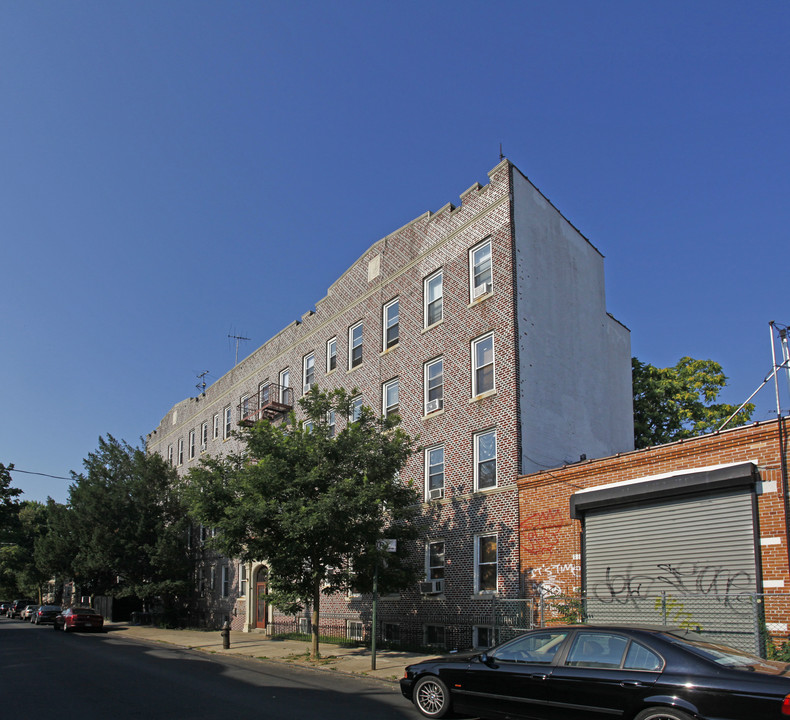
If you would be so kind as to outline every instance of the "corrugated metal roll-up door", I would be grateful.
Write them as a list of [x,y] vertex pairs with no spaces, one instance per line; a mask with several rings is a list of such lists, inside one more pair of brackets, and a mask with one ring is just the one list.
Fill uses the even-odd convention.
[[666,625],[696,629],[713,640],[755,651],[755,628],[759,627],[760,607],[755,597],[758,587],[757,553],[755,547],[754,494],[748,487],[721,493],[667,498],[650,502],[589,510],[584,516],[585,586],[589,622]]

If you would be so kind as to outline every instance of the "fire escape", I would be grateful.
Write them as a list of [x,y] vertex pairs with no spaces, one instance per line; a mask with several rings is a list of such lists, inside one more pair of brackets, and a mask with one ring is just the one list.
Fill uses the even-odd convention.
[[243,397],[238,407],[239,424],[249,426],[262,419],[274,420],[281,415],[290,411],[293,407],[293,388],[272,383],[268,383],[260,387],[258,391]]

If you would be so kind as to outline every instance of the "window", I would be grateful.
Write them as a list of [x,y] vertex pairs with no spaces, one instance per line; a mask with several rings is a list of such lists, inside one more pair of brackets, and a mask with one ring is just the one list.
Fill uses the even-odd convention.
[[362,360],[363,323],[360,322],[349,328],[349,370],[361,364]]
[[546,631],[533,632],[520,636],[494,650],[490,656],[500,662],[523,662],[525,657],[530,658],[529,663],[551,663],[567,635],[567,631],[559,630],[544,630]]
[[383,330],[383,346],[384,350],[388,349],[398,344],[399,340],[399,300],[395,299],[384,306],[383,311],[383,320],[382,324]]
[[401,636],[400,631],[400,624],[384,622],[382,625],[382,637],[385,642],[396,644],[400,643]]
[[194,429],[189,432],[188,440],[189,438],[189,458],[190,460],[194,458],[196,453],[196,433]]
[[221,569],[221,593],[222,597],[229,597],[229,566],[223,565]]
[[250,395],[245,395],[241,397],[240,406],[240,415],[241,419],[247,419],[251,409]]
[[492,593],[497,591],[497,534],[475,536],[475,593]]
[[470,272],[471,298],[473,301],[484,294],[492,290],[492,267],[491,244],[491,240],[487,240],[470,250]]
[[426,625],[424,628],[424,641],[425,645],[445,647],[446,642],[445,627],[437,625]]
[[327,414],[327,431],[328,437],[333,438],[336,432],[336,415],[334,410],[329,410]]
[[315,361],[314,354],[310,353],[303,358],[303,392],[304,394],[308,393],[315,383]]
[[232,431],[232,413],[231,406],[226,406],[223,411],[224,423],[224,431],[223,438],[227,440],[230,436]]
[[362,396],[357,396],[351,399],[351,411],[349,420],[352,422],[356,422],[360,418],[363,402]]
[[271,399],[270,395],[271,385],[267,380],[259,384],[258,392],[259,400],[259,409],[269,405]]
[[216,413],[213,417],[213,439],[217,439],[219,437],[220,429],[220,415]]
[[476,648],[484,648],[482,649],[493,647],[496,643],[494,636],[494,632],[492,627],[482,626],[475,626],[473,629],[473,647]]
[[[605,632],[579,632],[574,639],[565,662],[566,666],[600,668],[619,669],[629,640],[623,636]],[[652,660],[651,665],[656,661]]]
[[310,618],[304,617],[298,618],[299,622],[299,632],[306,635],[311,633],[311,627]]
[[173,463],[174,453],[173,446],[172,444],[168,446],[168,464],[173,467]]
[[326,371],[328,373],[336,369],[337,363],[337,341],[336,336],[327,341],[326,362]]
[[238,567],[239,569],[239,592],[241,597],[246,597],[247,591],[247,567],[245,563],[240,562]]
[[303,422],[303,430],[307,433],[312,433],[314,428],[314,424],[312,420],[308,420]]
[[427,500],[441,499],[444,495],[444,446],[425,449],[426,496],[427,494]]
[[184,441],[181,437],[178,441],[178,466],[182,465],[184,461]]
[[290,404],[289,399],[290,401],[290,373],[289,369],[284,369],[279,374],[280,396],[280,402],[283,404]]
[[364,626],[362,621],[347,620],[347,639],[361,641],[364,639]]
[[474,436],[475,487],[479,490],[495,487],[497,483],[496,470],[497,457],[496,448],[496,430],[485,431]]
[[494,355],[493,332],[486,335],[473,341],[472,346],[472,368],[473,372],[472,381],[472,393],[473,397],[477,396],[490,391],[494,390]]
[[[445,542],[442,540],[435,541],[429,541],[427,545],[426,560],[426,577],[428,581],[444,580],[445,560]],[[441,587],[436,590],[441,590]]]
[[399,383],[397,378],[387,382],[383,386],[383,414],[385,417],[392,413],[397,413],[399,408]]
[[208,435],[208,422],[203,422],[201,428],[201,451],[205,451],[207,449]]
[[424,323],[425,327],[429,327],[441,321],[443,317],[443,271],[440,270],[424,280]]
[[439,410],[443,408],[443,359],[439,358],[425,364],[424,369],[424,398],[425,402],[424,413],[426,415]]

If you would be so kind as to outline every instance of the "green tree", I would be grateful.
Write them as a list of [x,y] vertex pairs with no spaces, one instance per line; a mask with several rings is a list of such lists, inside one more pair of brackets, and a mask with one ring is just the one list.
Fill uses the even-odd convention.
[[69,500],[66,509],[53,508],[49,518],[47,535],[37,544],[37,558],[40,566],[54,573],[71,575],[83,592],[112,595],[118,597],[133,596],[147,602],[159,597],[166,606],[172,606],[177,597],[191,591],[191,566],[187,545],[188,519],[177,490],[176,473],[158,454],[149,455],[142,449],[109,436],[99,439],[99,447],[84,460],[85,473],[73,475],[74,481],[69,489]]
[[[683,356],[674,367],[659,368],[632,357],[632,374],[634,401],[634,431],[636,448],[658,445],[715,431],[721,424],[735,412],[738,406],[715,402],[720,392],[726,385],[727,379],[720,364],[711,360],[699,360]],[[742,425],[749,421],[754,410],[754,404],[746,405],[731,422],[731,426]]]
[[12,480],[11,473],[14,467],[13,463],[7,466],[0,462],[0,543],[9,542],[8,538],[16,532],[18,521],[19,501],[17,500],[18,496],[22,494],[22,489],[11,487]]
[[[318,657],[321,594],[331,594],[351,588],[368,588],[375,565],[383,569],[379,579],[384,588],[416,581],[417,569],[402,540],[416,537],[419,506],[416,488],[399,480],[398,473],[413,450],[413,441],[399,426],[399,417],[375,418],[369,408],[363,408],[360,417],[334,436],[327,420],[330,412],[349,418],[351,410],[350,395],[341,389],[326,394],[315,388],[300,401],[308,421],[298,423],[292,413],[290,422],[276,425],[264,420],[239,431],[245,448],[242,454],[206,460],[187,475],[187,493],[195,519],[218,530],[211,543],[223,554],[247,561],[264,560],[270,570],[271,603],[285,612],[296,612],[309,606],[312,613],[312,658]],[[380,546],[380,539],[399,539],[397,554],[386,553]]]

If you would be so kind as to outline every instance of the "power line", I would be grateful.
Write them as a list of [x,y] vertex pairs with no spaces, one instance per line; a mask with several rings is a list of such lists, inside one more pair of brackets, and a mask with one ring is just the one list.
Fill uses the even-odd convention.
[[12,473],[16,472],[47,477],[55,479],[72,480],[72,478],[70,477],[57,476],[44,473],[22,470],[15,467],[9,471]]

